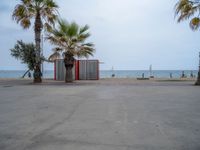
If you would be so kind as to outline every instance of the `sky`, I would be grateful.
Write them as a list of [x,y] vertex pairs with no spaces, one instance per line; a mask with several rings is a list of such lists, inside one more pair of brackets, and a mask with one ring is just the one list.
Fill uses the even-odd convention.
[[[74,21],[83,26],[87,23],[90,27],[91,36],[88,40],[88,42],[94,42],[96,51],[94,57],[90,57],[90,59],[97,59],[101,61],[100,68],[102,70],[110,70],[113,66],[115,70],[147,70],[151,64],[154,70],[192,70],[198,68],[198,53],[200,50],[200,35],[199,31],[194,32],[189,28],[188,21],[183,22],[178,24],[174,16],[174,5],[176,4],[177,0],[106,0],[55,0],[59,6],[59,13],[60,17],[69,21],[69,22]],[[22,40],[25,42],[34,42],[34,36],[33,27],[27,30],[23,30],[21,26],[12,20],[11,16],[15,6],[21,1],[19,0],[0,0],[0,57],[0,70],[25,70],[27,65],[21,64],[20,60],[17,60],[10,55],[10,49],[13,48],[17,40]],[[48,41],[44,41],[43,47],[45,57],[48,57],[52,52],[53,45],[49,44]],[[53,64],[49,63],[44,63],[44,69],[49,70],[53,70]]]

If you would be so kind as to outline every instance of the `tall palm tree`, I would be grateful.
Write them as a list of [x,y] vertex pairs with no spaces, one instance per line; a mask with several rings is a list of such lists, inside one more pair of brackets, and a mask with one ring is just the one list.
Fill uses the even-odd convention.
[[[179,22],[190,19],[190,23],[189,24],[191,29],[194,30],[198,30],[200,26],[200,0],[179,0],[177,4],[175,6],[175,14],[178,18],[177,21]],[[199,66],[198,76],[197,80],[195,84],[198,85],[200,85],[200,63]]]
[[34,81],[35,83],[39,83],[42,82],[41,75],[42,77],[41,70],[41,61],[40,57],[41,53],[41,33],[44,28],[49,31],[50,29],[51,31],[51,26],[53,25],[57,18],[57,11],[58,5],[53,1],[55,0],[21,0],[21,3],[17,5],[16,6],[14,10],[12,15],[13,19],[14,20],[21,25],[24,29],[28,29],[31,25],[32,21],[31,23],[32,18],[34,21],[35,43],[36,47],[36,52],[35,50],[36,56],[36,62],[34,68]]
[[58,47],[54,48],[54,53],[48,58],[52,61],[61,56],[60,53],[63,52],[64,61],[66,70],[66,76],[65,81],[68,82],[72,82],[72,70],[74,63],[75,57],[87,57],[90,55],[92,56],[94,51],[95,51],[93,43],[90,43],[86,42],[87,38],[90,37],[90,33],[88,32],[89,26],[87,25],[81,27],[77,24],[75,22],[69,23],[67,21],[60,19],[58,22],[58,28],[54,28],[49,34],[47,38],[51,43],[57,46]]

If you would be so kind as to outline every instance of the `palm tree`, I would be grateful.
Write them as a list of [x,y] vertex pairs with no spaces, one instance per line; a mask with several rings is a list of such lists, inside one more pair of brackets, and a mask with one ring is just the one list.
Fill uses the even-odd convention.
[[[199,17],[200,11],[200,0],[179,0],[177,4],[175,6],[175,14],[178,18],[177,21],[179,22],[190,19],[191,18],[190,22],[189,24],[191,29],[194,30],[194,31],[199,29],[200,25],[200,15]],[[200,63],[199,66],[198,76],[197,80],[195,84],[198,85],[200,85]]]
[[57,11],[58,5],[53,1],[55,0],[21,0],[21,3],[17,5],[16,6],[14,10],[12,15],[13,19],[14,20],[21,25],[24,29],[28,29],[31,25],[31,20],[34,19],[34,26],[35,38],[36,52],[35,50],[36,58],[36,62],[34,66],[34,81],[35,83],[39,83],[42,82],[41,75],[42,77],[41,70],[41,61],[40,57],[41,53],[41,33],[44,27],[47,31],[51,30],[51,26],[53,25],[57,18]]
[[24,74],[22,77],[23,78],[24,78],[26,74],[30,71],[33,71],[34,69],[35,59],[36,61],[35,56],[35,45],[32,43],[24,43],[21,39],[20,41],[18,40],[14,47],[15,48],[10,49],[11,53],[11,56],[15,57],[17,60],[21,60],[21,63],[26,64],[28,69]]
[[66,76],[65,81],[68,82],[72,82],[72,70],[74,63],[75,57],[89,57],[90,54],[92,56],[94,51],[95,51],[93,43],[87,43],[86,40],[90,35],[88,31],[89,27],[88,25],[81,27],[77,24],[75,22],[69,23],[67,21],[60,19],[58,22],[58,28],[54,28],[49,34],[47,38],[51,43],[57,46],[57,47],[53,49],[54,53],[48,58],[53,62],[56,58],[60,57],[60,52],[63,52],[64,62],[66,70]]

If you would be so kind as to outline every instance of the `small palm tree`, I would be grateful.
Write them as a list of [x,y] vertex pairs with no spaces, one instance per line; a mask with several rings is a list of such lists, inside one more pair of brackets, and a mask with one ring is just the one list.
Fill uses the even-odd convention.
[[[200,25],[200,15],[199,17],[200,11],[200,0],[179,0],[177,4],[175,6],[175,14],[178,18],[177,21],[179,22],[190,19],[191,18],[190,22],[189,24],[191,29],[194,30],[194,31],[199,29]],[[198,77],[197,80],[196,85],[200,85],[200,65],[199,67]]]
[[34,66],[34,82],[38,82],[38,83],[42,82],[41,75],[41,68],[40,70],[41,62],[41,37],[41,33],[44,27],[47,30],[51,30],[51,26],[53,25],[57,18],[57,11],[58,5],[53,1],[55,0],[21,0],[21,3],[17,5],[16,6],[14,10],[12,15],[13,19],[14,20],[21,25],[24,29],[28,29],[31,25],[31,20],[34,19],[34,26],[35,38],[36,52],[35,50],[36,56],[36,62]]
[[63,52],[64,62],[66,70],[66,76],[65,81],[68,82],[72,82],[72,70],[74,63],[75,57],[89,57],[90,54],[92,56],[94,51],[95,51],[93,43],[87,43],[86,40],[90,35],[88,31],[89,27],[88,25],[81,27],[77,24],[75,22],[69,23],[67,21],[60,19],[58,22],[58,28],[54,28],[49,34],[47,38],[51,43],[57,46],[54,50],[54,53],[48,58],[52,61],[61,56],[59,52]]
[[21,63],[26,64],[28,69],[24,74],[22,77],[23,78],[24,78],[26,74],[30,71],[33,71],[34,70],[35,58],[35,45],[32,43],[25,43],[21,40],[19,41],[17,41],[17,42],[14,47],[15,48],[10,49],[11,53],[11,57],[12,56],[18,60],[21,60]]

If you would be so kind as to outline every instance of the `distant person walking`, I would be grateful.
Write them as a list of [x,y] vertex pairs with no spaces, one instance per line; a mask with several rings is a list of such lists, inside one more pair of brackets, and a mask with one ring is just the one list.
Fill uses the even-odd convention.
[[170,78],[173,78],[173,76],[171,72],[170,74]]
[[190,77],[193,78],[194,78],[193,70],[192,72],[191,70]]
[[186,78],[185,72],[183,70],[182,73],[181,78]]

